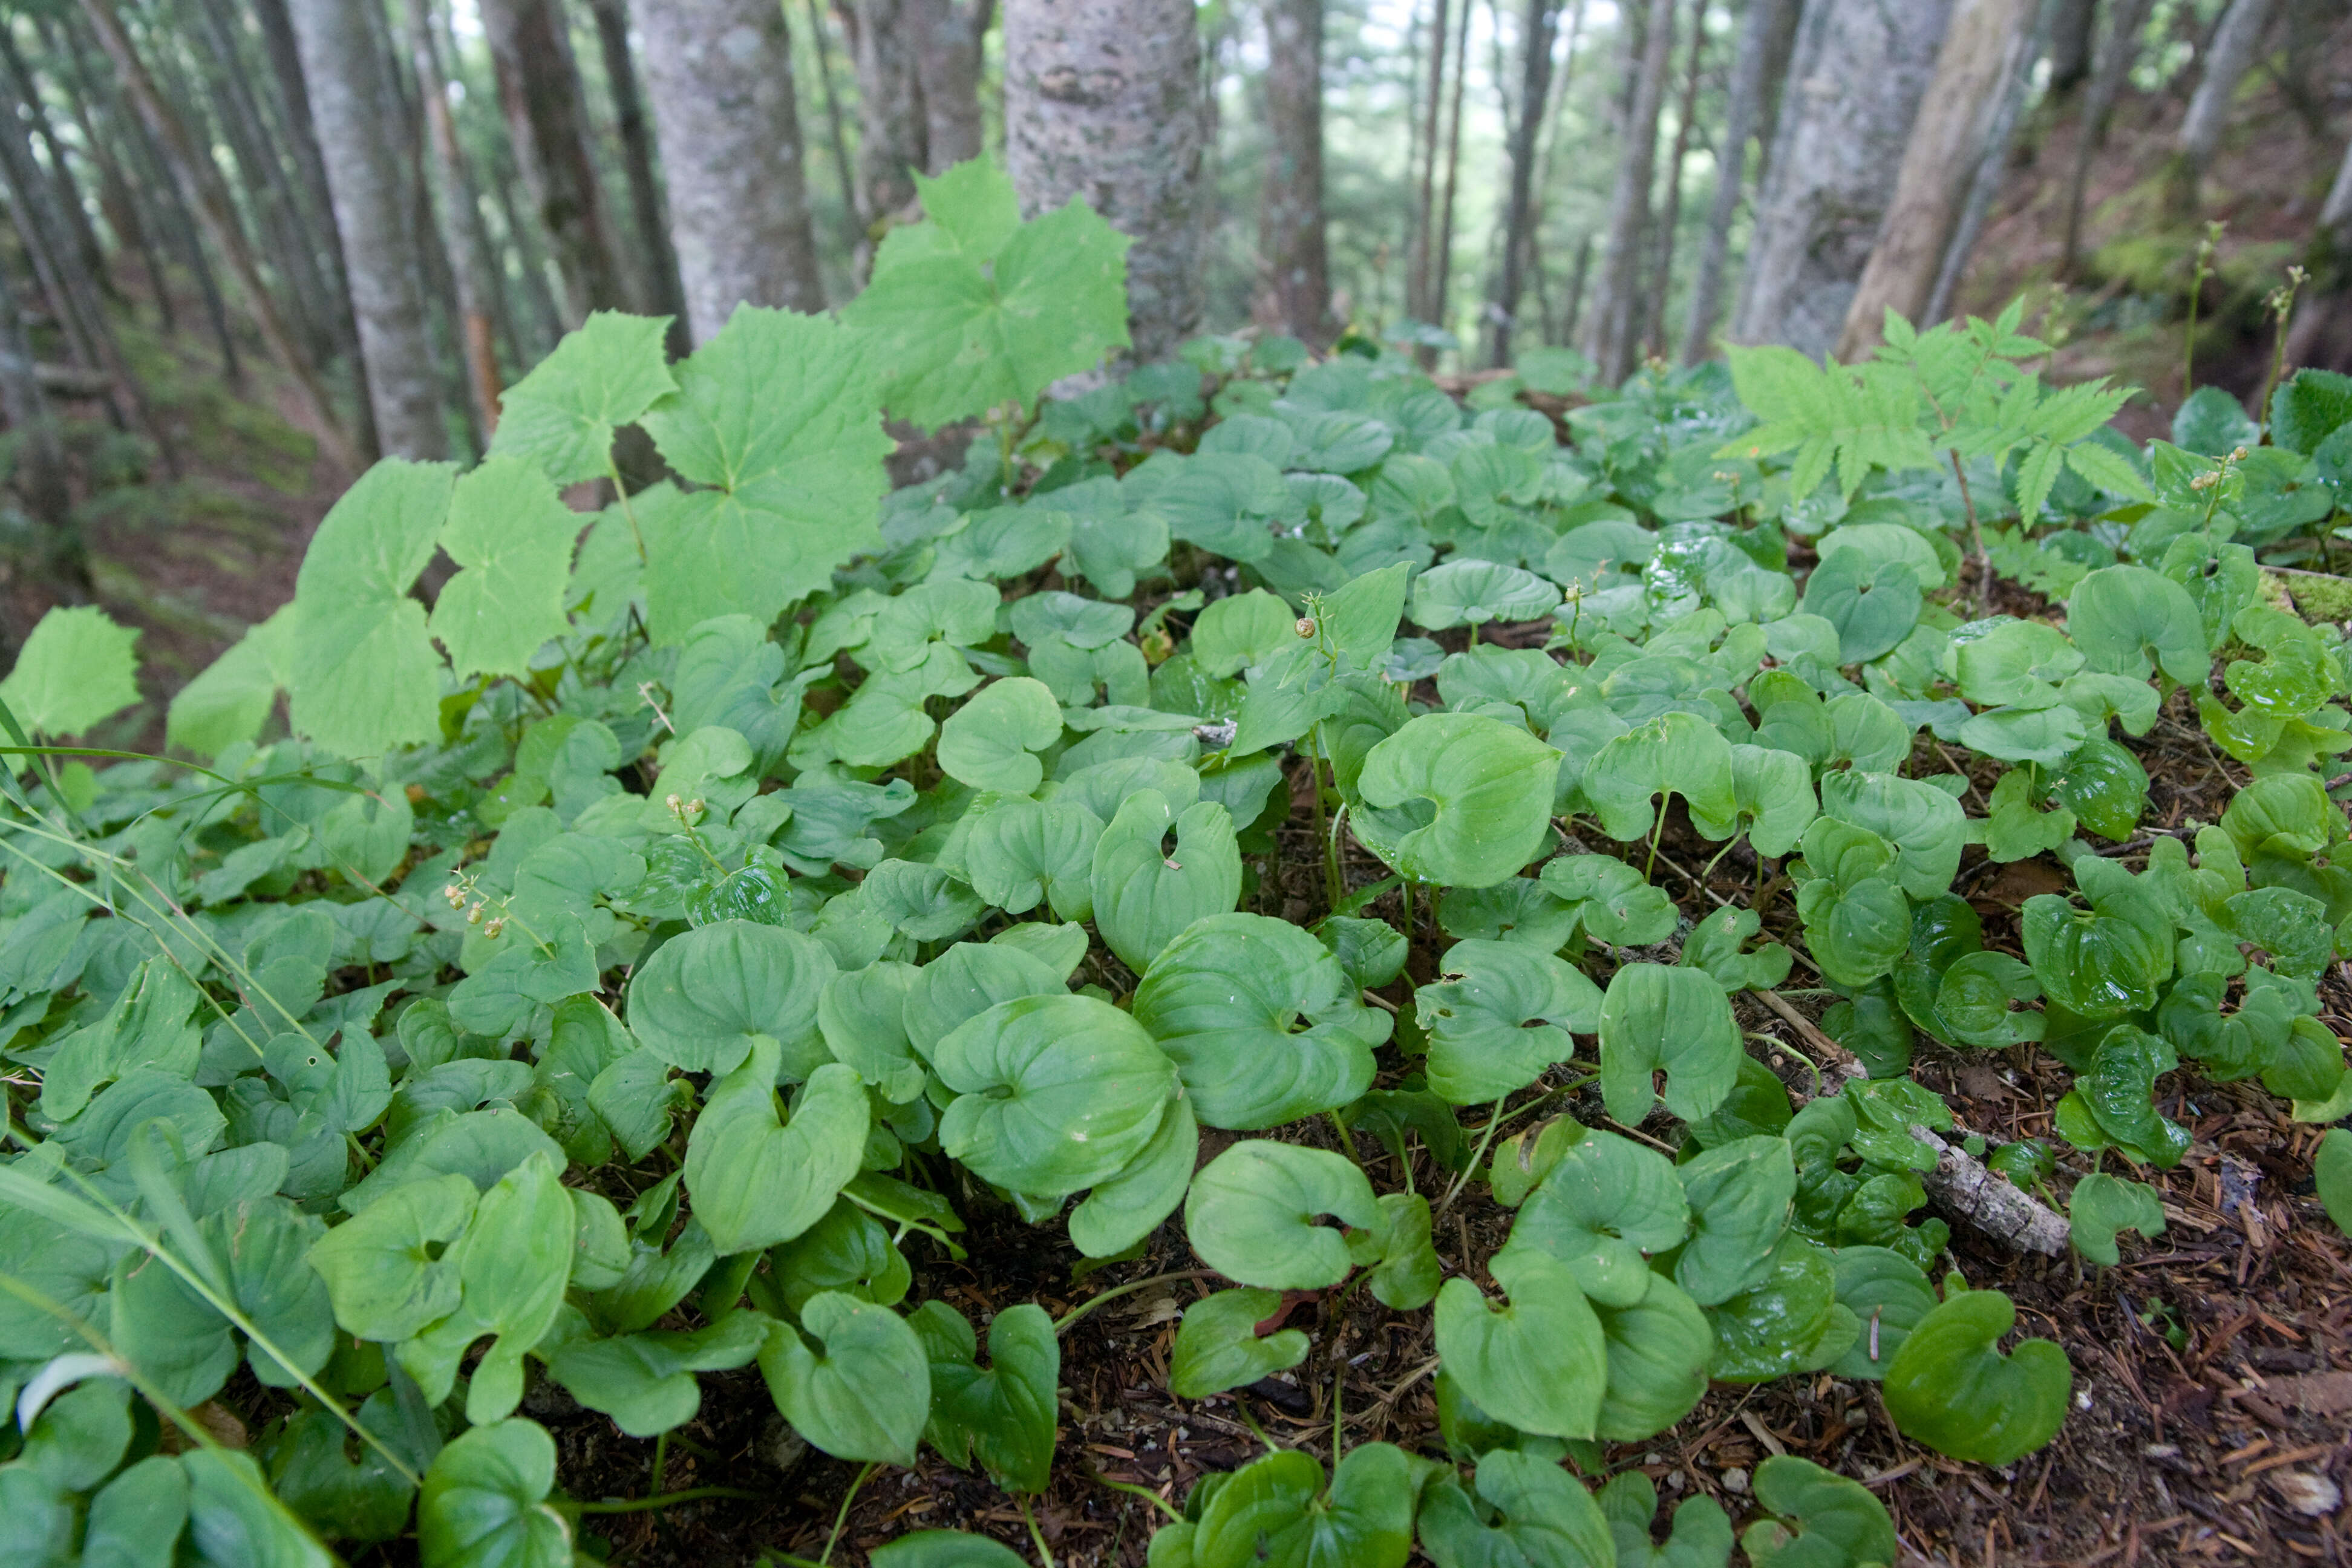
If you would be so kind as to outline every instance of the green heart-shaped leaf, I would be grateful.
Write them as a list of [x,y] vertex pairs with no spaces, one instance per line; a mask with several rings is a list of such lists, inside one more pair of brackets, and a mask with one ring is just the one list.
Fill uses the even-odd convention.
[[926,1302],[908,1321],[929,1362],[931,1406],[924,1435],[946,1459],[962,1468],[977,1465],[1006,1490],[1040,1492],[1048,1482],[1058,1416],[1055,1393],[1060,1365],[1059,1344],[1051,1321],[1036,1304],[1027,1301],[1001,1311],[990,1323],[988,1340],[991,1368],[982,1372],[976,1364],[977,1341],[969,1321],[946,1302]]
[[1639,1126],[1657,1100],[1653,1075],[1661,1069],[1668,1075],[1664,1097],[1668,1110],[1687,1120],[1705,1117],[1719,1107],[1737,1083],[1741,1051],[1739,1032],[1722,988],[1704,971],[1639,963],[1623,965],[1612,975],[1603,999],[1600,1026],[1600,1059],[1602,1090],[1611,1118],[1622,1125]]
[[1336,1109],[1359,1098],[1371,1083],[1373,1048],[1388,1037],[1388,1016],[1364,1006],[1336,958],[1313,935],[1296,926],[1255,913],[1211,914],[1191,924],[1153,959],[1133,998],[1132,1014],[1175,1062],[1199,1120],[1213,1127],[1256,1131]]
[[983,1179],[1020,1193],[1052,1195],[1078,1191],[1111,1178],[1145,1149],[1180,1087],[1175,1067],[1139,1024],[1108,1002],[1066,994],[1024,996],[992,1006],[941,1038],[931,1058],[939,1078],[959,1097],[942,1112],[939,1133],[945,1151]]
[[1585,1295],[1597,1305],[1630,1307],[1641,1302],[1654,1279],[1647,1259],[1680,1246],[1688,1231],[1688,1208],[1675,1168],[1660,1154],[1605,1131],[1588,1131],[1557,1152],[1549,1169],[1528,1195],[1512,1225],[1509,1246],[1537,1247],[1569,1266]]
[[1369,752],[1356,785],[1366,809],[1352,819],[1359,838],[1396,870],[1413,880],[1450,886],[1485,887],[1504,881],[1538,854],[1548,828],[1560,753],[1522,729],[1482,714],[1431,713],[1413,719]]
[[1427,1074],[1431,1089],[1455,1105],[1494,1101],[1537,1080],[1546,1070],[1573,1055],[1572,1032],[1592,1034],[1600,1028],[1601,992],[1580,970],[1530,944],[1472,940],[1455,943],[1440,961],[1441,980],[1416,988],[1416,1017],[1429,1038]]
[[1451,1279],[1439,1292],[1434,1320],[1437,1353],[1462,1387],[1483,1409],[1520,1430],[1564,1437],[1593,1436],[1606,1376],[1607,1352],[1601,1325],[1567,1265],[1542,1252],[1524,1248],[1496,1254],[1489,1269],[1511,1300],[1509,1306],[1496,1310],[1468,1279]]
[[1235,1142],[1195,1175],[1185,1205],[1185,1226],[1193,1248],[1210,1266],[1232,1279],[1269,1289],[1316,1289],[1339,1282],[1352,1268],[1349,1249],[1340,1231],[1315,1224],[1319,1215],[1333,1215],[1353,1229],[1379,1229],[1384,1223],[1367,1178],[1354,1163],[1335,1152],[1258,1140]]
[[1952,1458],[1995,1466],[2009,1464],[2051,1441],[2063,1419],[2072,1390],[2072,1370],[2064,1352],[2053,1342],[2028,1339],[2005,1357],[1995,1347],[2015,1321],[2015,1309],[2006,1294],[1987,1290],[1953,1294],[1913,1328],[1887,1371],[1883,1389],[1889,1415],[1903,1434]]
[[1171,1353],[1169,1389],[1180,1398],[1197,1398],[1255,1383],[1273,1373],[1297,1365],[1307,1355],[1310,1342],[1307,1334],[1298,1329],[1283,1329],[1260,1337],[1256,1326],[1276,1314],[1282,1299],[1276,1290],[1243,1288],[1220,1291],[1185,1308]]
[[912,1466],[930,1406],[929,1364],[922,1342],[906,1321],[889,1310],[834,1291],[813,1296],[803,1310],[800,1325],[774,1324],[759,1356],[760,1367],[778,1408],[793,1428],[816,1447],[838,1458]]
[[754,1043],[748,1062],[716,1083],[689,1136],[684,1178],[697,1215],[722,1256],[766,1247],[800,1235],[827,1214],[843,1184],[857,1173],[866,1140],[870,1114],[866,1092],[854,1069],[833,1062],[818,1068],[800,1092],[788,1120],[779,1112],[775,1085],[781,1052],[772,1041]]

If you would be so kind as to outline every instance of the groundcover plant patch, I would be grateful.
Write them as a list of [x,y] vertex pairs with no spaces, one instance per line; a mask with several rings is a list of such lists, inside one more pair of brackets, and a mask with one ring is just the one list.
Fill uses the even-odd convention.
[[[1951,1226],[2103,1267],[2166,1223],[2142,1173],[2187,1151],[2159,1079],[2253,1080],[2315,1124],[2352,1109],[2315,982],[2352,937],[2338,757],[2352,748],[2345,643],[2264,594],[2263,553],[2337,522],[2352,463],[2352,382],[2305,372],[2254,421],[2193,399],[2167,443],[2116,435],[2122,389],[2044,384],[2019,311],[1912,332],[1853,368],[1765,348],[1578,393],[1561,353],[1458,399],[1381,342],[1217,339],[1052,397],[1125,345],[1124,240],[1081,205],[1021,223],[1007,180],[978,163],[924,183],[925,221],[888,235],[868,290],[836,319],[749,308],[688,359],[666,362],[663,321],[597,315],[514,389],[480,464],[378,463],[320,524],[292,598],[173,700],[171,762],[58,746],[136,700],[131,637],[90,608],[52,612],[0,686],[16,773],[0,825],[0,1024],[10,1142],[0,1173],[0,1560],[303,1563],[397,1541],[434,1568],[572,1563],[617,1502],[569,1497],[531,1396],[549,1385],[664,1450],[719,1373],[751,1368],[792,1435],[868,1474],[932,1450],[1029,1506],[1055,1461],[1065,1316],[1025,1302],[977,1322],[927,1284],[992,1215],[1036,1227],[1100,1300],[1159,1237],[1180,1237],[1205,1289],[1173,1329],[1165,1384],[1182,1402],[1335,1375],[1322,1328],[1359,1291],[1425,1343],[1440,1429],[1423,1452],[1374,1441],[1280,1447],[1161,1496],[1152,1564],[1590,1568],[1891,1564],[1895,1529],[1861,1479],[1786,1454],[1757,1468],[1742,1518],[1703,1495],[1669,1510],[1607,1447],[1669,1432],[1714,1384],[1822,1375],[1875,1384],[1899,1432],[1951,1460],[2004,1467],[2052,1442],[2072,1407],[2068,1355],[1948,1266]],[[1906,1069],[1927,1052],[2043,1052],[2073,1075],[2045,1140],[1988,1145]],[[2185,721],[2248,782],[2200,821],[2152,825],[2137,738]],[[959,468],[894,490],[885,417],[974,430]],[[1968,867],[2041,858],[2061,879],[1992,925],[1957,887]],[[883,1568],[1020,1562],[1001,1542],[917,1528],[872,1552]],[[1801,1020],[1801,1046],[1750,1052],[1743,993]],[[2352,1132],[2321,1145],[2320,1198],[2352,1220]],[[1490,1256],[1454,1248],[1447,1219],[1490,1200],[1506,1214]],[[437,552],[456,564],[429,606],[412,591]],[[202,1414],[228,1406],[252,1440],[227,1447]],[[589,479],[610,500],[589,520],[559,497]],[[661,463],[614,456],[635,425]]]

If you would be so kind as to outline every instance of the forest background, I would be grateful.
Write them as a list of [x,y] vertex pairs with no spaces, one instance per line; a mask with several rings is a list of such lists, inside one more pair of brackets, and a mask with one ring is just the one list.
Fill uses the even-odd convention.
[[855,297],[881,234],[920,215],[913,178],[980,153],[1008,161],[1030,212],[1082,193],[1130,237],[1139,362],[1198,331],[1286,332],[1322,349],[1344,334],[1417,343],[1433,369],[1475,377],[1526,356],[1547,391],[1615,381],[1647,357],[1692,361],[1727,341],[1866,351],[1880,304],[1927,321],[2026,294],[2056,381],[2110,374],[2144,389],[2122,424],[2155,434],[2197,374],[2251,399],[2282,347],[2290,364],[2352,365],[2346,256],[2352,251],[2352,27],[2340,0],[1091,0],[1073,5],[969,0],[42,0],[6,6],[0,60],[9,508],[0,630],[14,647],[51,603],[96,601],[142,630],[151,701],[113,722],[118,741],[158,731],[163,699],[287,595],[309,529],[368,458],[479,453],[507,386],[595,308],[677,315],[677,349],[714,331],[735,300],[815,308]]

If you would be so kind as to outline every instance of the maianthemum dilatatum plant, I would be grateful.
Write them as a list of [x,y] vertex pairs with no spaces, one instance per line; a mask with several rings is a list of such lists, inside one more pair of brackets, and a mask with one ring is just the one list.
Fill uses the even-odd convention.
[[[1595,391],[1559,426],[1496,382],[1462,406],[1388,346],[1211,339],[1058,402],[1044,389],[1123,348],[1124,241],[1082,205],[1021,223],[1005,176],[976,163],[924,184],[925,222],[891,232],[866,293],[836,318],[748,308],[688,359],[665,362],[663,321],[600,314],[514,388],[479,465],[379,463],[320,526],[292,598],[173,700],[173,763],[57,747],[136,700],[131,636],[88,608],[52,613],[0,685],[16,763],[0,826],[0,1025],[11,1151],[0,1172],[0,1387],[14,1397],[0,1472],[0,1558],[297,1563],[410,1534],[432,1568],[571,1563],[579,1516],[523,1394],[548,1381],[640,1438],[693,1419],[704,1373],[751,1366],[803,1439],[870,1470],[933,1450],[1025,1500],[1055,1458],[1059,1337],[1034,1303],[975,1325],[926,1287],[975,1206],[1003,1205],[1094,1261],[1130,1258],[1170,1226],[1220,1281],[1174,1333],[1170,1391],[1199,1400],[1306,1363],[1313,1334],[1273,1321],[1283,1291],[1349,1291],[1431,1323],[1440,1434],[1428,1449],[1276,1450],[1160,1504],[1155,1565],[1483,1563],[1889,1564],[1894,1530],[1869,1491],[1797,1457],[1764,1463],[1745,1528],[1694,1498],[1654,1546],[1652,1489],[1606,1449],[1672,1429],[1710,1386],[1822,1373],[1879,1383],[1900,1431],[1953,1458],[2002,1466],[2051,1440],[2071,1395],[2063,1352],[2014,1333],[2009,1299],[1937,1274],[1948,1221],[1927,1214],[1950,1110],[1905,1072],[1915,1044],[2043,1050],[2074,1074],[2054,1117],[2084,1259],[2164,1224],[2137,1170],[2186,1150],[2151,1090],[2176,1066],[2261,1083],[2316,1121],[2352,1107],[2314,982],[2352,934],[2347,822],[2327,784],[2352,736],[2344,643],[2263,599],[2263,554],[2333,538],[2352,447],[2352,383],[2305,372],[2257,426],[2206,392],[2144,450],[2107,427],[2122,393],[2042,384],[2018,312],[1912,332],[1855,368],[1768,348]],[[2251,782],[2210,824],[2153,829],[2134,749],[2178,685]],[[1861,1067],[1788,1087],[1748,1052],[1733,998],[1781,987],[1800,963],[1835,1001],[1819,1028]],[[2073,890],[2031,899],[2006,948],[1953,889],[1968,847],[2070,864]],[[1761,893],[1685,916],[1657,879],[1669,809]],[[961,469],[893,491],[882,420],[980,421]],[[1472,1183],[1509,1211],[1507,1241],[1475,1276],[1441,1264],[1431,1226]],[[226,1451],[192,1415],[246,1372],[272,1395],[250,1451]],[[1984,1155],[2049,1247],[2053,1150],[2014,1143]],[[1019,1562],[998,1542],[935,1531],[879,1548],[881,1568]],[[1309,926],[1260,913],[1260,886],[1305,845],[1326,894]],[[1372,1163],[1292,1131],[1328,1118],[1425,1160]],[[2051,596],[2049,620],[1974,614],[1996,570]],[[2322,1198],[2352,1212],[2352,1142],[2331,1132],[2319,1159]],[[622,426],[648,436],[669,477],[635,486],[613,457]],[[411,590],[437,552],[457,566],[429,608]],[[1590,1084],[1605,1118],[1536,1117]],[[585,519],[558,494],[592,479],[611,500]],[[1350,842],[1391,875],[1349,881]]]

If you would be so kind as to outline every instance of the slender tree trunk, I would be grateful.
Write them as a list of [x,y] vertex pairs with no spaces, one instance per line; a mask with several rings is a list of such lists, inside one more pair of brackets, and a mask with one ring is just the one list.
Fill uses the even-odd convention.
[[2154,0],[2115,0],[2110,9],[2110,24],[2084,103],[2076,137],[2075,154],[2067,186],[2065,217],[2059,275],[2062,279],[2073,277],[2080,253],[2084,199],[2094,156],[2104,141],[2105,126],[2137,55]]
[[1656,141],[1667,64],[1675,32],[1675,0],[1648,0],[1640,57],[1625,122],[1623,145],[1612,196],[1600,282],[1586,352],[1599,368],[1599,384],[1614,388],[1631,373],[1638,347],[1640,315],[1635,293],[1656,163]]
[[1902,162],[1897,186],[1845,319],[1836,353],[1848,361],[1865,354],[1880,342],[1885,312],[1891,310],[1917,324],[1923,321],[1977,172],[1993,136],[2010,82],[2032,31],[2036,0],[1958,0],[1937,57],[1936,70],[1919,107]]
[[155,224],[145,209],[145,193],[112,143],[111,126],[103,133],[77,58],[47,17],[38,20],[43,45],[57,74],[81,144],[99,173],[100,210],[119,246],[137,250],[165,334],[177,335],[177,314],[162,256],[155,247]]
[[2175,153],[2166,170],[2165,200],[2167,214],[2177,221],[2192,216],[2198,204],[2200,184],[2219,151],[2237,88],[2256,59],[2278,0],[2232,0],[2215,32],[2210,50],[2203,52],[2198,84],[2179,130]]
[[[628,0],[591,0],[608,89],[611,96],[630,200],[636,247],[643,261],[647,289],[643,308],[649,313],[673,316],[671,351],[682,353],[689,342],[684,323],[685,307],[679,264],[672,247],[671,231],[664,211],[662,185],[656,174],[653,139],[630,46]],[[664,47],[650,37],[646,40],[649,50]]]
[[2000,190],[2023,111],[2032,91],[2034,68],[2045,54],[2050,17],[2047,6],[2035,4],[2037,17],[2018,47],[2012,50],[2005,76],[1997,88],[1999,99],[1963,205],[1918,325],[1938,324],[1949,315],[1958,287],[1989,213]]
[[855,254],[865,225],[856,183],[854,166],[846,149],[844,121],[834,80],[831,52],[824,12],[817,0],[805,0],[805,7],[817,64],[817,71],[825,114],[831,156],[840,188],[848,241],[844,249]]
[[433,195],[438,234],[452,278],[463,359],[477,422],[486,437],[495,430],[504,384],[496,352],[497,268],[473,194],[473,184],[448,101],[447,77],[440,60],[430,0],[405,0],[406,31],[432,156],[433,174],[426,182]]
[[1730,237],[1745,184],[1748,144],[1759,130],[1769,84],[1784,71],[1800,10],[1798,0],[1748,0],[1728,88],[1723,138],[1717,161],[1716,184],[1690,304],[1687,328],[1680,356],[1683,363],[1693,363],[1708,355],[1721,310],[1722,290],[1728,259]]
[[[68,604],[86,603],[94,596],[82,533],[73,510],[65,456],[54,417],[42,388],[15,288],[0,276],[0,413],[16,439],[12,477],[33,526],[33,547],[26,563],[39,584]],[[28,627],[8,627],[18,647]]]
[[592,310],[625,308],[628,301],[591,148],[583,89],[560,0],[480,0],[479,6],[519,172],[564,282],[564,324],[576,327]]
[[2352,144],[2347,145],[2319,213],[2304,262],[2311,279],[2289,331],[2285,346],[2286,363],[2294,366],[2311,363],[2313,350],[2336,319],[2352,310]]
[[1559,340],[1563,344],[1575,341],[1582,310],[1593,245],[1592,236],[1587,234],[1580,238],[1568,287],[1565,314],[1560,325]]
[[242,355],[230,322],[224,294],[200,237],[202,225],[193,213],[176,165],[157,137],[142,104],[136,111],[124,106],[116,77],[100,70],[89,60],[88,44],[78,18],[68,12],[59,21],[79,79],[96,93],[109,120],[124,127],[124,141],[145,182],[159,191],[165,216],[156,226],[178,246],[182,262],[194,284],[221,360],[224,377],[233,389],[243,391],[246,385]]
[[1460,158],[1462,121],[1466,82],[1471,0],[1460,0],[1457,28],[1453,47],[1454,68],[1447,113],[1444,178],[1437,220],[1432,303],[1434,322],[1444,328],[1450,314],[1452,267]]
[[907,0],[919,82],[926,121],[927,173],[936,174],[982,153],[985,131],[979,100],[984,37],[992,19],[994,0]]
[[1664,205],[1656,229],[1651,286],[1640,292],[1643,307],[1642,353],[1664,354],[1665,309],[1672,287],[1681,212],[1683,172],[1693,132],[1704,55],[1707,0],[1693,0],[1693,30],[1687,53],[1683,89],[1677,106],[1677,123],[1664,174]]
[[297,383],[323,448],[338,467],[355,467],[355,452],[316,367],[267,288],[210,159],[199,154],[163,98],[114,11],[114,0],[81,0],[82,9],[161,148],[189,205],[194,208],[206,234],[236,279],[274,358]]
[[500,222],[516,258],[520,292],[530,320],[527,350],[517,356],[519,364],[531,365],[555,347],[565,330],[563,309],[550,274],[556,270],[549,254],[544,228],[533,219],[519,194],[521,182],[510,140],[500,134],[488,142],[491,159],[487,188],[496,204]]
[[1449,0],[1433,0],[1430,34],[1429,61],[1420,137],[1423,157],[1407,268],[1406,314],[1416,321],[1433,324],[1437,312],[1432,301],[1435,251],[1435,197],[1439,140],[1449,40]]
[[1510,173],[1503,227],[1503,244],[1498,286],[1489,311],[1488,363],[1507,365],[1529,256],[1537,205],[1535,181],[1538,147],[1550,99],[1552,63],[1559,12],[1555,0],[1528,0],[1522,23],[1519,110],[1507,150]]
[[[210,49],[194,50],[204,77],[201,96],[192,84],[182,89],[180,101],[192,107],[200,98],[213,105],[245,186],[247,201],[289,298],[303,323],[315,356],[322,364],[357,342],[347,302],[338,291],[343,285],[320,266],[320,254],[332,244],[333,216],[326,205],[307,213],[296,189],[299,171],[290,172],[278,155],[278,142],[250,89],[240,23],[221,0],[197,0]],[[159,63],[169,85],[168,61]]]
[[859,100],[861,135],[856,155],[859,204],[866,226],[856,258],[856,271],[862,279],[887,226],[915,202],[914,174],[929,171],[929,126],[918,67],[911,0],[837,0],[836,9],[849,35]]
[[1807,0],[1790,87],[1760,193],[1741,300],[1730,338],[1737,342],[1787,342],[1814,355],[1828,353],[1837,339],[1895,188],[1904,153],[1951,10],[1946,0],[1918,0],[1895,7],[1873,0]]
[[1006,135],[1010,169],[1025,215],[1034,216],[1081,196],[1133,243],[1127,257],[1132,358],[1139,364],[1164,358],[1198,328],[1202,306],[1200,281],[1202,135],[1200,41],[1192,0],[1009,0],[1004,16]]
[[343,0],[294,0],[292,11],[317,134],[326,166],[337,227],[352,266],[352,296],[379,442],[386,455],[423,459],[446,457],[448,447],[422,283],[424,265],[399,157],[399,142],[384,134],[384,127],[401,118],[400,107],[387,100],[383,74],[366,16]]
[[11,81],[0,81],[0,173],[7,190],[9,216],[54,317],[78,364],[106,375],[111,384],[105,395],[110,415],[118,426],[128,427],[121,398],[137,393],[90,277],[79,266],[73,228],[63,212],[63,193],[36,156],[30,139],[30,120]]
[[1323,138],[1322,117],[1323,0],[1269,0],[1265,14],[1269,52],[1265,78],[1268,158],[1263,190],[1259,242],[1266,282],[1258,318],[1318,349],[1330,342],[1330,297],[1323,197]]
[[37,79],[17,47],[13,28],[0,26],[0,59],[4,59],[15,91],[25,107],[27,124],[47,153],[49,171],[74,246],[78,264],[107,298],[121,298],[107,268],[107,258],[88,213],[83,195],[50,120]]
[[2068,95],[2090,80],[2095,66],[2095,40],[2097,33],[2098,0],[2053,0],[2049,18],[2050,29],[2048,89],[2053,95]]
[[672,228],[693,342],[705,342],[720,331],[740,303],[816,310],[824,305],[807,203],[786,22],[778,0],[639,0],[645,23],[646,83],[668,175]]

